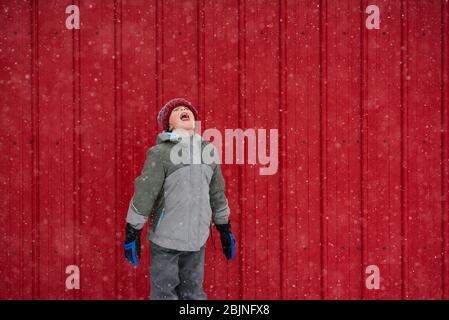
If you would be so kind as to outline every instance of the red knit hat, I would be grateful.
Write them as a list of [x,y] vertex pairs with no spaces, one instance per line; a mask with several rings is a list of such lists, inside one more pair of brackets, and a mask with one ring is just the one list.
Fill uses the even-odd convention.
[[197,110],[196,109],[188,100],[181,98],[174,98],[166,103],[161,109],[159,112],[157,119],[158,124],[160,128],[166,131],[170,130],[169,129],[169,118],[173,109],[174,109],[179,106],[184,106],[190,109],[195,117],[195,121],[199,119]]

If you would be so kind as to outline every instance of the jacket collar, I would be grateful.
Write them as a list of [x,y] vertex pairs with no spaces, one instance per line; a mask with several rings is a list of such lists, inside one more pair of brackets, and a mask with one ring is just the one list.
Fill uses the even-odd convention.
[[192,141],[195,142],[201,142],[203,141],[202,137],[198,133],[194,133],[194,135],[190,136],[183,135],[181,134],[175,130],[175,131],[170,132],[166,131],[164,131],[159,134],[158,134],[156,143],[159,144],[163,142],[168,141],[174,143],[188,144]]

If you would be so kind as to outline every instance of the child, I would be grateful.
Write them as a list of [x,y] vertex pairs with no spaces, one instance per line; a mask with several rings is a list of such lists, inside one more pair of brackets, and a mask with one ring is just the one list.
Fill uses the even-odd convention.
[[[175,299],[206,300],[207,296],[202,287],[204,271],[204,258],[206,242],[209,236],[212,220],[219,232],[223,251],[227,259],[234,258],[234,239],[229,219],[230,211],[224,190],[225,184],[219,163],[206,164],[203,160],[193,162],[194,150],[203,150],[210,142],[203,140],[201,136],[194,131],[198,114],[194,106],[188,100],[177,98],[169,101],[159,112],[158,122],[164,131],[158,135],[157,144],[148,149],[143,169],[140,176],[134,180],[134,194],[130,202],[126,221],[125,258],[137,267],[141,252],[140,243],[141,230],[150,215],[150,227],[147,238],[150,242],[150,274],[151,288],[150,299]],[[189,161],[176,161],[180,151],[186,152]]]

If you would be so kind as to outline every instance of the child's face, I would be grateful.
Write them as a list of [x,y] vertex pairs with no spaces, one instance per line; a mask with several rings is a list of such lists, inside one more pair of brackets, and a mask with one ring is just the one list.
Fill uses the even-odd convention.
[[169,118],[169,127],[173,130],[181,128],[187,130],[194,130],[195,120],[193,113],[188,107],[183,106],[179,106],[174,109],[173,110]]

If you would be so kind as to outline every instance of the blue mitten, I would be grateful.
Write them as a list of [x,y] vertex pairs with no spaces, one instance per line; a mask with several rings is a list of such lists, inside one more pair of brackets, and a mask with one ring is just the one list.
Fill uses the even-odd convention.
[[230,223],[226,224],[216,225],[216,229],[220,232],[220,238],[224,255],[229,260],[233,259],[234,257],[235,238],[231,230],[231,224]]
[[140,235],[142,230],[138,230],[134,228],[128,223],[126,224],[125,237],[124,250],[125,258],[132,264],[138,267],[138,260],[141,256],[141,248]]

